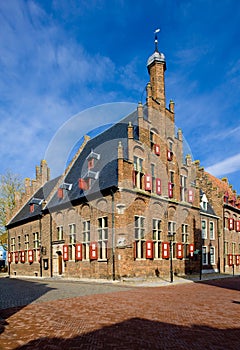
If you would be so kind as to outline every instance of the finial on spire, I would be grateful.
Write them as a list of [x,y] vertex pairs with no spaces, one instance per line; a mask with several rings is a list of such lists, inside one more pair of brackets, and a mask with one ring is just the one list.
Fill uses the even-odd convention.
[[160,31],[160,29],[156,29],[154,32],[155,36],[155,52],[158,52],[158,39],[157,35]]

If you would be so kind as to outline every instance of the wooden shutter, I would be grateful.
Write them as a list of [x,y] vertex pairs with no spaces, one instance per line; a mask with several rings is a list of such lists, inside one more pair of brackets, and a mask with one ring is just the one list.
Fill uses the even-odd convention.
[[58,188],[58,198],[61,199],[63,198],[63,188]]
[[158,144],[154,144],[154,152],[156,155],[160,155],[160,145]]
[[68,260],[69,253],[68,246],[69,245],[63,245],[63,260],[66,261]]
[[156,193],[159,195],[161,195],[161,191],[162,193],[161,188],[161,179],[160,178],[156,178]]
[[31,214],[32,213],[34,212],[34,204],[30,204],[29,209]]
[[29,250],[28,253],[28,262],[31,263],[33,262],[33,250]]
[[15,263],[18,263],[19,257],[19,253],[17,252],[13,253],[15,254]]
[[240,220],[237,220],[236,223],[236,231],[239,232],[240,232]]
[[152,190],[152,180],[151,175],[147,174],[145,176],[145,190],[150,191]]
[[181,243],[177,243],[176,245],[177,253],[177,257],[178,259],[182,259],[183,257],[183,244]]
[[20,254],[21,263],[24,263],[25,261],[25,251],[21,251]]
[[190,244],[189,247],[189,254],[192,259],[194,255],[194,244]]
[[78,187],[82,190],[87,190],[89,189],[89,185],[88,181],[84,180],[86,179],[80,178],[79,177],[78,183]]
[[8,252],[8,263],[11,263],[12,261],[12,253],[10,252]]
[[233,230],[234,228],[234,219],[233,218],[229,218],[228,221],[229,230]]
[[192,189],[191,188],[188,192],[188,201],[189,203],[193,203],[194,199],[194,193]]
[[79,243],[77,245],[76,243],[75,250],[75,257],[76,261],[78,261],[82,260],[82,245],[83,244]]
[[170,243],[168,242],[163,242],[162,245],[162,258],[164,259],[168,259],[170,256]]
[[170,181],[168,184],[168,197],[171,198],[173,197],[173,185]]
[[90,259],[93,260],[97,260],[98,258],[98,243],[96,242],[91,242],[90,245]]
[[230,254],[228,256],[228,265],[231,266],[233,265],[233,256],[234,255]]
[[153,257],[153,241],[149,240],[147,241],[146,242],[146,258],[148,259],[152,259]]
[[236,255],[235,260],[236,258],[236,266],[239,266],[240,262],[240,255]]

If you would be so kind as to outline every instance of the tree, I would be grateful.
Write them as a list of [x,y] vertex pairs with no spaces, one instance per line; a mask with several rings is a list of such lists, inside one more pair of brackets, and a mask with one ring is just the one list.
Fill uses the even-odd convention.
[[24,191],[24,186],[23,181],[19,175],[15,174],[14,174],[9,170],[3,175],[1,175],[0,180],[0,232],[1,236],[0,240],[5,240],[6,230],[5,226],[6,226],[8,219],[12,216],[14,208],[15,208],[16,204],[16,193],[19,193],[21,195]]

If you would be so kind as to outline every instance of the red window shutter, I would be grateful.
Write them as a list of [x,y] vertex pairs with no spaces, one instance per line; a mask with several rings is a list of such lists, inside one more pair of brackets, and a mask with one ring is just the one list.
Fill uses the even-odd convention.
[[236,255],[235,259],[236,257],[236,266],[239,266],[240,262],[240,255]]
[[33,250],[29,250],[28,253],[28,262],[31,263],[33,262]]
[[63,198],[63,188],[58,188],[58,198],[61,199]]
[[168,197],[171,198],[173,197],[173,186],[171,182],[169,182],[168,185]]
[[190,244],[189,247],[189,252],[191,259],[194,255],[194,244]]
[[177,257],[178,259],[182,259],[183,257],[183,244],[182,243],[178,243],[176,244],[177,252]]
[[167,150],[167,159],[168,161],[172,161],[173,157],[173,152],[169,150]]
[[154,144],[154,152],[156,155],[160,155],[160,145],[158,144]]
[[89,189],[89,185],[88,181],[84,180],[86,179],[80,178],[79,177],[78,183],[78,187],[82,190],[87,190]]
[[192,189],[191,188],[188,192],[188,201],[189,203],[193,203],[194,199],[194,193]]
[[147,174],[145,176],[145,190],[150,191],[152,190],[152,180],[151,175]]
[[82,260],[82,245],[83,244],[80,243],[76,244],[75,251],[75,259],[78,261]]
[[32,213],[34,212],[34,204],[30,204],[29,209],[31,214]]
[[237,220],[236,223],[236,231],[239,232],[240,232],[240,220]]
[[147,241],[146,242],[146,258],[148,259],[152,259],[153,257],[153,241],[149,240]]
[[8,255],[8,263],[11,263],[12,261],[12,253],[9,252]]
[[17,252],[15,252],[15,263],[18,263],[19,257],[19,253]]
[[93,260],[97,260],[98,258],[98,246],[97,242],[91,242],[90,245],[90,259]]
[[170,256],[170,246],[169,242],[163,242],[162,245],[162,258],[164,259],[168,259]]
[[68,260],[68,253],[69,253],[68,249],[68,245],[63,245],[63,260],[66,261]]
[[160,178],[156,178],[156,193],[159,195],[161,195],[161,191],[162,193],[161,188],[161,179]]
[[228,256],[228,265],[231,266],[233,265],[233,256],[234,255],[230,254]]
[[21,251],[20,254],[21,263],[24,263],[25,261],[25,251]]
[[136,185],[136,173],[134,169],[132,173],[132,177],[133,187],[137,186]]
[[228,221],[229,230],[233,230],[234,228],[234,219],[233,218],[229,218]]

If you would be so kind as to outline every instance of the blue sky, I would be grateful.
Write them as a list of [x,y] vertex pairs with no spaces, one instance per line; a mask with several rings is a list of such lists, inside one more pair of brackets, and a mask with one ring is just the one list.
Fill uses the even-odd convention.
[[96,0],[24,0],[0,1],[0,112],[1,132],[0,173],[4,173],[8,168],[24,177],[35,177],[35,167],[45,155],[54,137],[72,116],[78,115],[79,129],[79,140],[86,130],[111,122],[111,118],[100,116],[89,121],[81,112],[95,106],[114,102],[137,103],[141,98],[145,101],[144,89],[149,79],[146,67],[147,58],[151,55],[154,49],[154,30],[160,26],[159,50],[165,54],[167,63],[166,80],[166,89],[167,101],[171,99],[175,100],[176,122],[177,126],[182,128],[185,137],[191,147],[194,159],[200,159],[201,165],[219,177],[228,176],[230,182],[240,194],[240,183],[238,174],[240,169],[240,106],[239,102],[240,90],[240,50],[239,46],[240,28],[240,2],[236,0],[197,0],[193,1],[177,0],[153,0],[149,1],[137,0],[100,1]]

